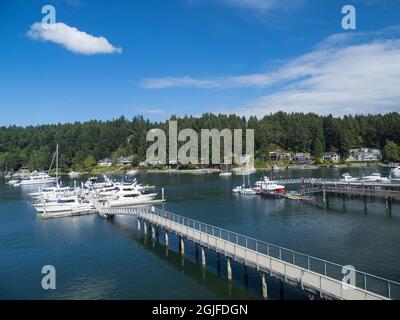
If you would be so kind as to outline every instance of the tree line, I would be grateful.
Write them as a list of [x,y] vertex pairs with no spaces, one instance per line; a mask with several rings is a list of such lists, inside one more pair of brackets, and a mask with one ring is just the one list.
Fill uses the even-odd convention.
[[[257,158],[266,159],[270,151],[280,148],[292,152],[311,152],[317,159],[325,151],[336,151],[345,159],[348,155],[350,149],[360,147],[371,147],[383,150],[384,159],[388,161],[400,161],[400,113],[391,113],[380,115],[350,115],[342,117],[324,116],[311,113],[292,113],[278,112],[259,119],[253,116],[248,118],[232,115],[206,113],[199,117],[188,116],[180,117],[172,116],[170,120],[178,120],[178,130],[191,128],[198,132],[202,129],[255,129],[255,152]],[[134,155],[137,162],[145,159],[146,151],[151,142],[146,142],[146,133],[153,128],[161,128],[168,134],[168,121],[158,122],[151,122],[142,116],[136,116],[130,120],[122,117],[108,121],[94,121],[21,127],[11,126],[0,128],[0,165],[3,169],[7,166],[8,170],[17,170],[25,164],[32,170],[44,170],[49,167],[56,145],[60,144],[60,167],[66,170],[71,168],[82,169],[105,157],[116,158],[120,156]]]

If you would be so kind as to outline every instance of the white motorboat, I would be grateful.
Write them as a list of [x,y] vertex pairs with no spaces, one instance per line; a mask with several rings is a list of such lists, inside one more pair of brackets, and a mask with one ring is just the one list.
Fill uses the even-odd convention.
[[224,171],[220,173],[219,176],[222,177],[227,177],[232,176],[232,172],[228,171]]
[[353,178],[349,173],[346,173],[342,174],[341,182],[342,180],[342,182],[346,182],[346,183],[359,181],[359,179],[357,178]]
[[81,189],[77,188],[67,187],[55,186],[57,187],[50,187],[44,188],[38,192],[29,194],[34,200],[43,201],[41,200],[51,201],[55,201],[60,198],[65,197],[69,197],[77,195],[80,193]]
[[132,206],[140,204],[144,204],[155,199],[157,195],[157,193],[146,194],[142,194],[141,192],[136,189],[132,187],[117,187],[119,190],[107,201],[108,207],[125,207]]
[[232,191],[234,193],[240,193],[242,189],[244,186],[237,186],[233,188]]
[[78,207],[82,204],[81,203],[78,199],[78,197],[67,197],[63,198],[60,198],[54,201],[44,200],[44,201],[33,204],[34,207],[38,213],[55,213],[72,211],[74,208]]
[[397,167],[392,168],[390,172],[390,178],[393,179],[400,179],[400,166],[395,166]]
[[134,176],[138,174],[138,170],[134,169],[127,171],[126,174],[128,176]]
[[24,179],[20,181],[20,185],[23,186],[46,185],[49,184],[53,184],[57,182],[57,178],[51,176],[44,172],[33,172],[28,179]]
[[38,211],[39,216],[43,218],[53,218],[60,217],[75,216],[93,214],[97,212],[97,211],[94,205],[90,204],[83,203],[79,203],[77,204],[68,206],[64,206],[61,210],[54,210],[55,207],[50,207],[50,210],[40,211]]
[[254,190],[252,189],[254,188],[249,187],[245,187],[240,190],[240,194],[247,195],[256,195],[256,191]]
[[20,180],[13,179],[7,182],[7,184],[11,186],[13,186],[19,184]]
[[362,180],[364,182],[379,182],[382,178],[381,174],[377,173],[372,173],[371,175],[362,177],[361,181]]

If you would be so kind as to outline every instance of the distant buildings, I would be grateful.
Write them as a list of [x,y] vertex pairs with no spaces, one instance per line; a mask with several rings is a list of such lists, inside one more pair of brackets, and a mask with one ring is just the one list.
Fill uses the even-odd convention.
[[107,158],[103,159],[98,162],[98,166],[103,167],[108,167],[112,166],[113,163],[111,159]]
[[309,163],[311,160],[311,154],[309,153],[295,153],[293,159],[294,162],[301,163]]
[[311,154],[306,152],[307,153],[292,153],[281,149],[277,149],[277,150],[270,152],[269,153],[269,160],[272,161],[291,161],[299,163],[307,163],[311,161]]
[[340,159],[340,155],[338,153],[334,152],[326,152],[322,154],[322,159],[328,161],[339,161]]
[[117,163],[120,165],[131,165],[133,161],[133,156],[128,156],[130,157],[122,157],[118,158]]
[[350,149],[349,158],[345,161],[378,161],[382,160],[382,157],[381,152],[379,149],[369,148],[361,148],[357,149]]
[[291,161],[293,156],[292,157],[292,153],[281,149],[277,149],[277,150],[270,152],[269,153],[269,160],[272,161]]

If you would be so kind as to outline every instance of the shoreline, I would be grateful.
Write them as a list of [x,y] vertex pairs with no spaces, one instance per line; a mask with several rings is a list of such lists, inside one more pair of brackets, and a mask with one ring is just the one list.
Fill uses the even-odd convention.
[[[206,174],[219,173],[224,170],[217,168],[209,168],[187,169],[167,169],[145,168],[137,168],[123,169],[119,168],[115,170],[96,172],[96,169],[92,172],[88,171],[84,172],[80,172],[80,175],[94,175],[94,176],[106,174],[106,175],[119,174],[126,174],[127,171],[132,170],[137,170],[139,175],[140,173],[157,174]],[[275,171],[300,170],[315,170],[323,168],[333,169],[354,168],[382,167],[390,167],[383,163],[379,163],[375,162],[371,163],[362,162],[360,163],[352,162],[345,164],[335,164],[335,168],[330,165],[319,165],[307,164],[303,165],[299,164],[283,165],[276,165],[279,169]],[[261,172],[274,170],[272,165],[269,165],[265,167],[256,167],[256,172]],[[60,173],[59,176],[68,176],[70,173]]]

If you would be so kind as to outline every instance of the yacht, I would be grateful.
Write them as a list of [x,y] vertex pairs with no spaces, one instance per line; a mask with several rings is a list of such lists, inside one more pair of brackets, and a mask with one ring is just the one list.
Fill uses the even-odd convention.
[[19,185],[24,186],[43,185],[49,184],[53,184],[57,182],[57,180],[55,177],[51,177],[51,176],[44,172],[33,172],[28,179],[24,179],[20,181]]
[[347,182],[347,183],[351,182],[355,182],[359,180],[358,178],[354,178],[348,173],[344,173],[343,175],[342,173],[341,180],[343,182]]
[[138,174],[138,170],[134,169],[128,171],[127,170],[126,175],[130,176],[134,176]]
[[393,179],[400,179],[400,166],[395,166],[397,167],[392,168],[390,172],[390,178]]
[[263,179],[255,183],[255,187],[254,190],[258,193],[266,192],[267,193],[272,193],[281,194],[285,193],[285,186],[283,185],[279,185],[277,181],[271,180],[267,177],[263,177]]
[[14,186],[19,185],[20,180],[14,179],[11,180],[6,183],[11,186]]
[[118,191],[115,192],[111,198],[107,200],[107,204],[111,207],[126,207],[135,205],[140,204],[144,204],[155,199],[158,193],[143,194],[135,188],[126,186],[127,187],[117,187]]
[[55,187],[50,187],[44,188],[38,192],[28,194],[35,200],[52,200],[54,201],[61,197],[67,197],[76,195],[79,193],[80,189],[69,187],[62,187],[58,185]]
[[47,213],[51,214],[65,212],[71,212],[75,209],[82,207],[82,205],[87,205],[91,206],[88,203],[84,204],[75,196],[71,197],[63,197],[56,200],[44,200],[40,202],[33,204],[34,207],[38,213]]
[[377,173],[372,173],[371,175],[367,176],[363,176],[362,179],[363,182],[378,182],[382,180],[381,174]]

